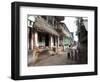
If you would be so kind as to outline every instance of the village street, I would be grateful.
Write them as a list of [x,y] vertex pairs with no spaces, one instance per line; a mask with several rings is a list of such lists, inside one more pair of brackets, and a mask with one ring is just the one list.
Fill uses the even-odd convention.
[[[28,63],[26,64],[29,66],[42,66],[59,65],[63,65],[80,64],[87,64],[87,50],[87,41],[88,43],[87,36],[88,32],[87,31],[87,22],[88,22],[87,18],[81,17],[73,17],[55,16],[28,16],[28,55],[27,59]],[[68,22],[70,19],[74,21],[72,21]],[[70,28],[69,24],[72,25]],[[70,29],[71,28],[73,29]]]
[[32,66],[44,66],[57,65],[66,65],[71,64],[69,65],[77,63],[76,61],[71,59],[71,58],[68,57],[68,53],[67,55],[65,50],[64,54],[60,55],[56,54],[57,55],[50,55],[46,52],[44,52],[40,55],[38,61],[37,59],[36,63],[32,63],[33,59],[32,54],[29,55],[28,62],[31,62],[27,65]]

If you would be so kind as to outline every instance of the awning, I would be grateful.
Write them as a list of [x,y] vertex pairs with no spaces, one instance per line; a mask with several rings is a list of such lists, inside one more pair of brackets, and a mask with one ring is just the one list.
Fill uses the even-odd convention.
[[49,33],[53,35],[59,36],[59,35],[56,30],[54,30],[52,26],[46,22],[43,18],[39,17],[37,17],[35,23],[34,22],[35,29],[44,31],[45,32]]

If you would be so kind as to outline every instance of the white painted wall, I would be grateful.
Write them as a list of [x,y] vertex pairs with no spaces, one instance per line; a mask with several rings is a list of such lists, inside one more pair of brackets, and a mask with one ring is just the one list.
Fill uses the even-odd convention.
[[[13,2],[13,0],[2,0],[0,1],[0,9],[1,11],[0,11],[0,82],[13,82],[13,80],[10,79],[10,71],[11,71],[11,2]],[[97,76],[84,76],[84,77],[66,77],[67,78],[39,79],[39,80],[26,80],[26,82],[33,82],[34,81],[34,82],[52,82],[53,81],[53,82],[66,82],[67,81],[67,82],[80,82],[81,81],[81,82],[87,82],[88,81],[88,82],[99,82],[100,80],[99,80],[100,79],[100,75]],[[28,2],[41,2],[41,3],[72,4],[72,5],[88,5],[88,6],[98,6],[98,10],[100,10],[100,0],[20,0],[20,1],[28,1]],[[98,55],[98,58],[100,58],[100,50],[99,50],[99,52],[98,52],[99,55]],[[98,21],[100,21],[100,15],[98,16]],[[98,38],[98,42],[100,42],[100,37]],[[99,67],[98,69],[100,69],[100,63],[98,64],[99,65],[98,67]],[[100,43],[98,43],[99,46],[98,47],[100,49]],[[100,28],[98,28],[98,31],[100,31]],[[100,22],[98,27],[100,27]],[[100,32],[97,34],[100,35]],[[97,61],[100,62],[100,59]],[[99,11],[99,14],[100,14],[100,11]],[[99,70],[99,73],[100,73],[100,70]],[[22,82],[22,81],[19,81],[19,82]],[[6,22],[6,25],[5,22]],[[17,0],[16,0],[17,1]]]

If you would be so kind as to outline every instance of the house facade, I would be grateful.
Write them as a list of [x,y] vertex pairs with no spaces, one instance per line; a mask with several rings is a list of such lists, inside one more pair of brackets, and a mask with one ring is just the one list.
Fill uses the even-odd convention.
[[80,18],[76,18],[78,19],[77,22],[78,27],[77,31],[78,39],[78,49],[79,53],[78,51],[79,57],[79,62],[84,64],[88,63],[88,22],[87,18],[78,17]]
[[41,51],[46,50],[51,50],[57,53],[58,53],[58,51],[61,47],[62,51],[65,49],[64,47],[69,44],[70,44],[71,40],[71,35],[66,25],[62,22],[60,22],[64,20],[64,17],[62,16],[28,16],[28,36],[27,34],[28,38],[28,50],[34,50],[36,48],[40,49]]

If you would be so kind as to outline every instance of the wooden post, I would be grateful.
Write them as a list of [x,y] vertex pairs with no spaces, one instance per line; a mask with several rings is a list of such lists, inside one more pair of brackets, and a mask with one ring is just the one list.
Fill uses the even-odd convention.
[[58,38],[58,42],[57,46],[59,49],[59,36]]

